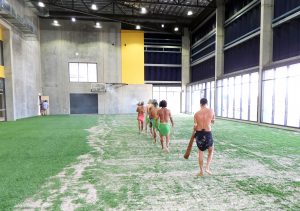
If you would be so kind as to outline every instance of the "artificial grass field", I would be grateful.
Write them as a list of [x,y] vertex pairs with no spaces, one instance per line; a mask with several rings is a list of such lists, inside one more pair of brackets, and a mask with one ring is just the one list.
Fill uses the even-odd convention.
[[87,132],[83,129],[89,128],[96,123],[97,116],[46,116],[44,117],[37,117],[24,119],[13,122],[8,122],[0,123],[0,210],[3,211],[11,210],[15,205],[25,198],[30,196],[36,192],[47,178],[58,173],[65,165],[75,161],[76,157],[91,150],[86,143]]
[[[48,137],[29,144],[28,149],[33,152],[27,154],[19,147],[19,153],[12,154],[4,148],[1,129],[0,153],[1,177],[0,187],[9,187],[5,183],[11,184],[19,180],[18,184],[13,185],[20,190],[9,192],[2,196],[1,190],[1,207],[6,196],[12,202],[5,207],[10,208],[14,205],[16,210],[156,210],[299,210],[300,188],[300,133],[222,120],[217,120],[213,128],[213,135],[215,143],[215,152],[211,169],[214,175],[210,176],[198,177],[197,149],[195,144],[189,160],[184,160],[183,155],[189,140],[193,123],[193,117],[189,115],[174,116],[175,127],[172,133],[169,154],[162,152],[159,143],[154,144],[147,134],[138,134],[136,115],[107,115],[105,116],[70,116],[24,119],[18,129],[25,131],[41,123],[53,125],[54,132],[45,131],[43,136]],[[25,166],[32,166],[36,169],[45,169],[43,162],[53,162],[47,168],[47,175],[36,176],[27,168],[23,168],[24,158],[32,154],[38,155],[25,162]],[[8,164],[11,159],[22,167],[17,175],[27,175],[27,177],[14,177],[15,168],[8,170]],[[83,128],[94,122],[97,117],[98,121],[89,131],[87,139],[82,134],[79,139],[74,133],[84,133]],[[61,136],[70,138],[69,142],[60,145]],[[69,150],[76,147],[76,152],[62,153],[61,150]],[[72,146],[64,147],[72,143],[76,137],[79,142]],[[2,174],[9,175],[6,182],[2,178]],[[11,123],[6,123],[0,126],[9,127]],[[60,122],[69,122],[65,127]],[[11,138],[19,135],[10,133]],[[50,135],[54,135],[53,140],[49,140]],[[48,141],[46,145],[38,143]],[[37,157],[42,162],[36,162]],[[22,135],[28,137],[27,132]],[[34,147],[36,143],[40,147]],[[32,189],[28,193],[27,188]]]

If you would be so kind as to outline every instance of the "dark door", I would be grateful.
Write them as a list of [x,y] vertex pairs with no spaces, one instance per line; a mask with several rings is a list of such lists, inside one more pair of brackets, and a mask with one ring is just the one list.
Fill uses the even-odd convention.
[[70,113],[73,114],[98,114],[98,94],[70,94]]

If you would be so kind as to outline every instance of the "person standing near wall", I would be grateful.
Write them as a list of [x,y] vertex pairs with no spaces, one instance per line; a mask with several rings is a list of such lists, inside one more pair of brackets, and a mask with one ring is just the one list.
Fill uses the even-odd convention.
[[202,98],[200,101],[200,107],[201,107],[199,111],[195,113],[194,118],[194,124],[195,136],[198,149],[199,149],[198,154],[198,160],[200,169],[199,176],[203,176],[203,162],[204,152],[207,148],[208,150],[208,154],[206,167],[205,172],[211,175],[210,168],[210,164],[212,160],[214,149],[213,139],[211,131],[211,124],[214,123],[215,119],[214,111],[213,110],[208,108],[207,105],[208,102],[206,98]]
[[42,103],[42,116],[46,116],[48,113],[48,111],[49,105],[47,100],[44,100]]

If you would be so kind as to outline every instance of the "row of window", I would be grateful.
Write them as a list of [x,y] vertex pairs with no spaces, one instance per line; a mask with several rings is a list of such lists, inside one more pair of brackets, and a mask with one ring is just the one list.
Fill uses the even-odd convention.
[[97,64],[95,63],[69,63],[69,74],[70,82],[97,82]]
[[168,109],[170,109],[172,114],[180,113],[180,104],[177,104],[180,102],[181,96],[181,87],[179,86],[173,86],[168,87],[164,86],[154,86],[153,89],[153,99],[155,99],[159,102],[162,100],[166,100]]
[[[300,101],[298,91],[300,88],[300,63],[292,65],[281,67],[264,71],[262,81],[262,94],[261,117],[258,116],[258,91],[259,93],[258,85],[259,81],[258,72],[250,73],[222,79],[217,81],[217,85],[215,86],[214,82],[201,83],[192,85],[187,88],[187,111],[193,113],[199,110],[199,102],[202,97],[207,97],[210,108],[216,108],[216,116],[242,120],[257,121],[259,117],[264,124],[265,123],[300,128]],[[216,89],[216,107],[214,105],[214,99],[215,87]]]

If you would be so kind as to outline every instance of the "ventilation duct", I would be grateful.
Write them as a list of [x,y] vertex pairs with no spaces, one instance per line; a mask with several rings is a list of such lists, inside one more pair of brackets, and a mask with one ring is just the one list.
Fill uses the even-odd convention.
[[37,36],[37,29],[33,22],[28,19],[29,18],[23,17],[17,13],[13,6],[9,4],[6,0],[0,0],[0,16],[6,20],[8,22],[13,25],[17,28],[26,36]]

